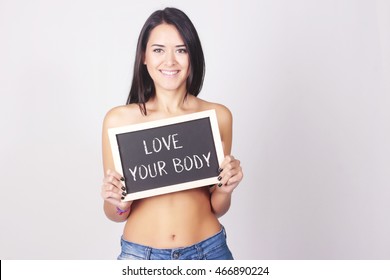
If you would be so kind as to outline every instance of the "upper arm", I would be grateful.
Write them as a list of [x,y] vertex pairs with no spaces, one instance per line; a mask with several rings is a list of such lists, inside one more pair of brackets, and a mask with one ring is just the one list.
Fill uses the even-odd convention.
[[215,108],[216,110],[218,123],[221,137],[221,139],[225,155],[230,155],[232,146],[232,121],[233,123],[232,115],[229,109],[223,105],[219,105]]
[[116,127],[119,126],[119,113],[117,108],[112,108],[106,115],[103,121],[102,134],[102,154],[103,162],[104,174],[108,169],[113,170],[115,170],[115,167],[109,139],[108,130],[110,128]]
[[[230,155],[232,147],[232,126],[233,120],[232,115],[229,109],[226,107],[222,105],[217,104],[217,105],[214,109],[216,110],[219,129],[223,148],[224,151],[224,155]],[[210,193],[213,193],[216,187],[215,186],[217,185],[215,185],[209,189]]]
[[136,104],[130,104],[116,107],[108,111],[103,121],[102,134],[102,145],[103,167],[105,173],[108,169],[115,170],[115,166],[111,149],[109,138],[108,129],[138,123],[140,120],[140,116],[139,106]]

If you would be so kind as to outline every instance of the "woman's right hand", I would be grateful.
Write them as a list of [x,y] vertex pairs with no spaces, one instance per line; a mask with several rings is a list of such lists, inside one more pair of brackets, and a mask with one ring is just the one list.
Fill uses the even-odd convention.
[[103,179],[103,183],[101,191],[101,195],[104,200],[113,205],[123,210],[131,208],[132,201],[122,201],[122,197],[126,196],[126,190],[122,183],[122,177],[117,171],[107,170],[106,174]]

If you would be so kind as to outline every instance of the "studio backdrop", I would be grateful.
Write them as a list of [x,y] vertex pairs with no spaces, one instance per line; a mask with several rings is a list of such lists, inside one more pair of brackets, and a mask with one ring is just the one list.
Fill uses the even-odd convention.
[[105,0],[51,1],[0,0],[0,189],[0,259],[115,259],[119,253],[123,225],[109,221],[104,215],[100,193],[103,175],[101,152],[101,128],[104,115],[111,108],[125,103],[130,87],[137,37],[144,22],[153,11],[169,6],[177,7],[187,13],[196,27],[203,45],[206,62],[206,78],[200,98],[226,105],[234,114],[233,155],[241,160],[245,178],[234,193],[231,209],[221,220],[227,231],[228,242],[236,259],[390,259],[390,2],[385,0],[326,0],[148,1]]

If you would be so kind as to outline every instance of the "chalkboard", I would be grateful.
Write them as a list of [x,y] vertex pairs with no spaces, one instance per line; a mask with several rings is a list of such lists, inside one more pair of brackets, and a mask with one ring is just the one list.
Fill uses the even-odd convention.
[[127,191],[126,201],[139,199],[218,183],[218,170],[224,156],[215,110],[210,110],[201,112],[150,122],[108,129],[109,137],[116,170],[125,178],[124,184]]

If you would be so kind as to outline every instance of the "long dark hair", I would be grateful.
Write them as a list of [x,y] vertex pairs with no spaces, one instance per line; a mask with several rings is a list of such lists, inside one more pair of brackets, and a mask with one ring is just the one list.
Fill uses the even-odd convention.
[[175,8],[166,8],[162,10],[155,11],[146,21],[140,33],[138,40],[135,59],[132,84],[126,104],[136,103],[139,104],[141,112],[145,115],[147,115],[145,103],[156,94],[154,83],[148,72],[144,62],[147,43],[151,32],[158,25],[165,23],[174,25],[184,40],[190,60],[190,73],[186,82],[186,94],[197,96],[202,88],[205,72],[205,65],[203,52],[200,40],[193,24],[186,14],[180,10]]

